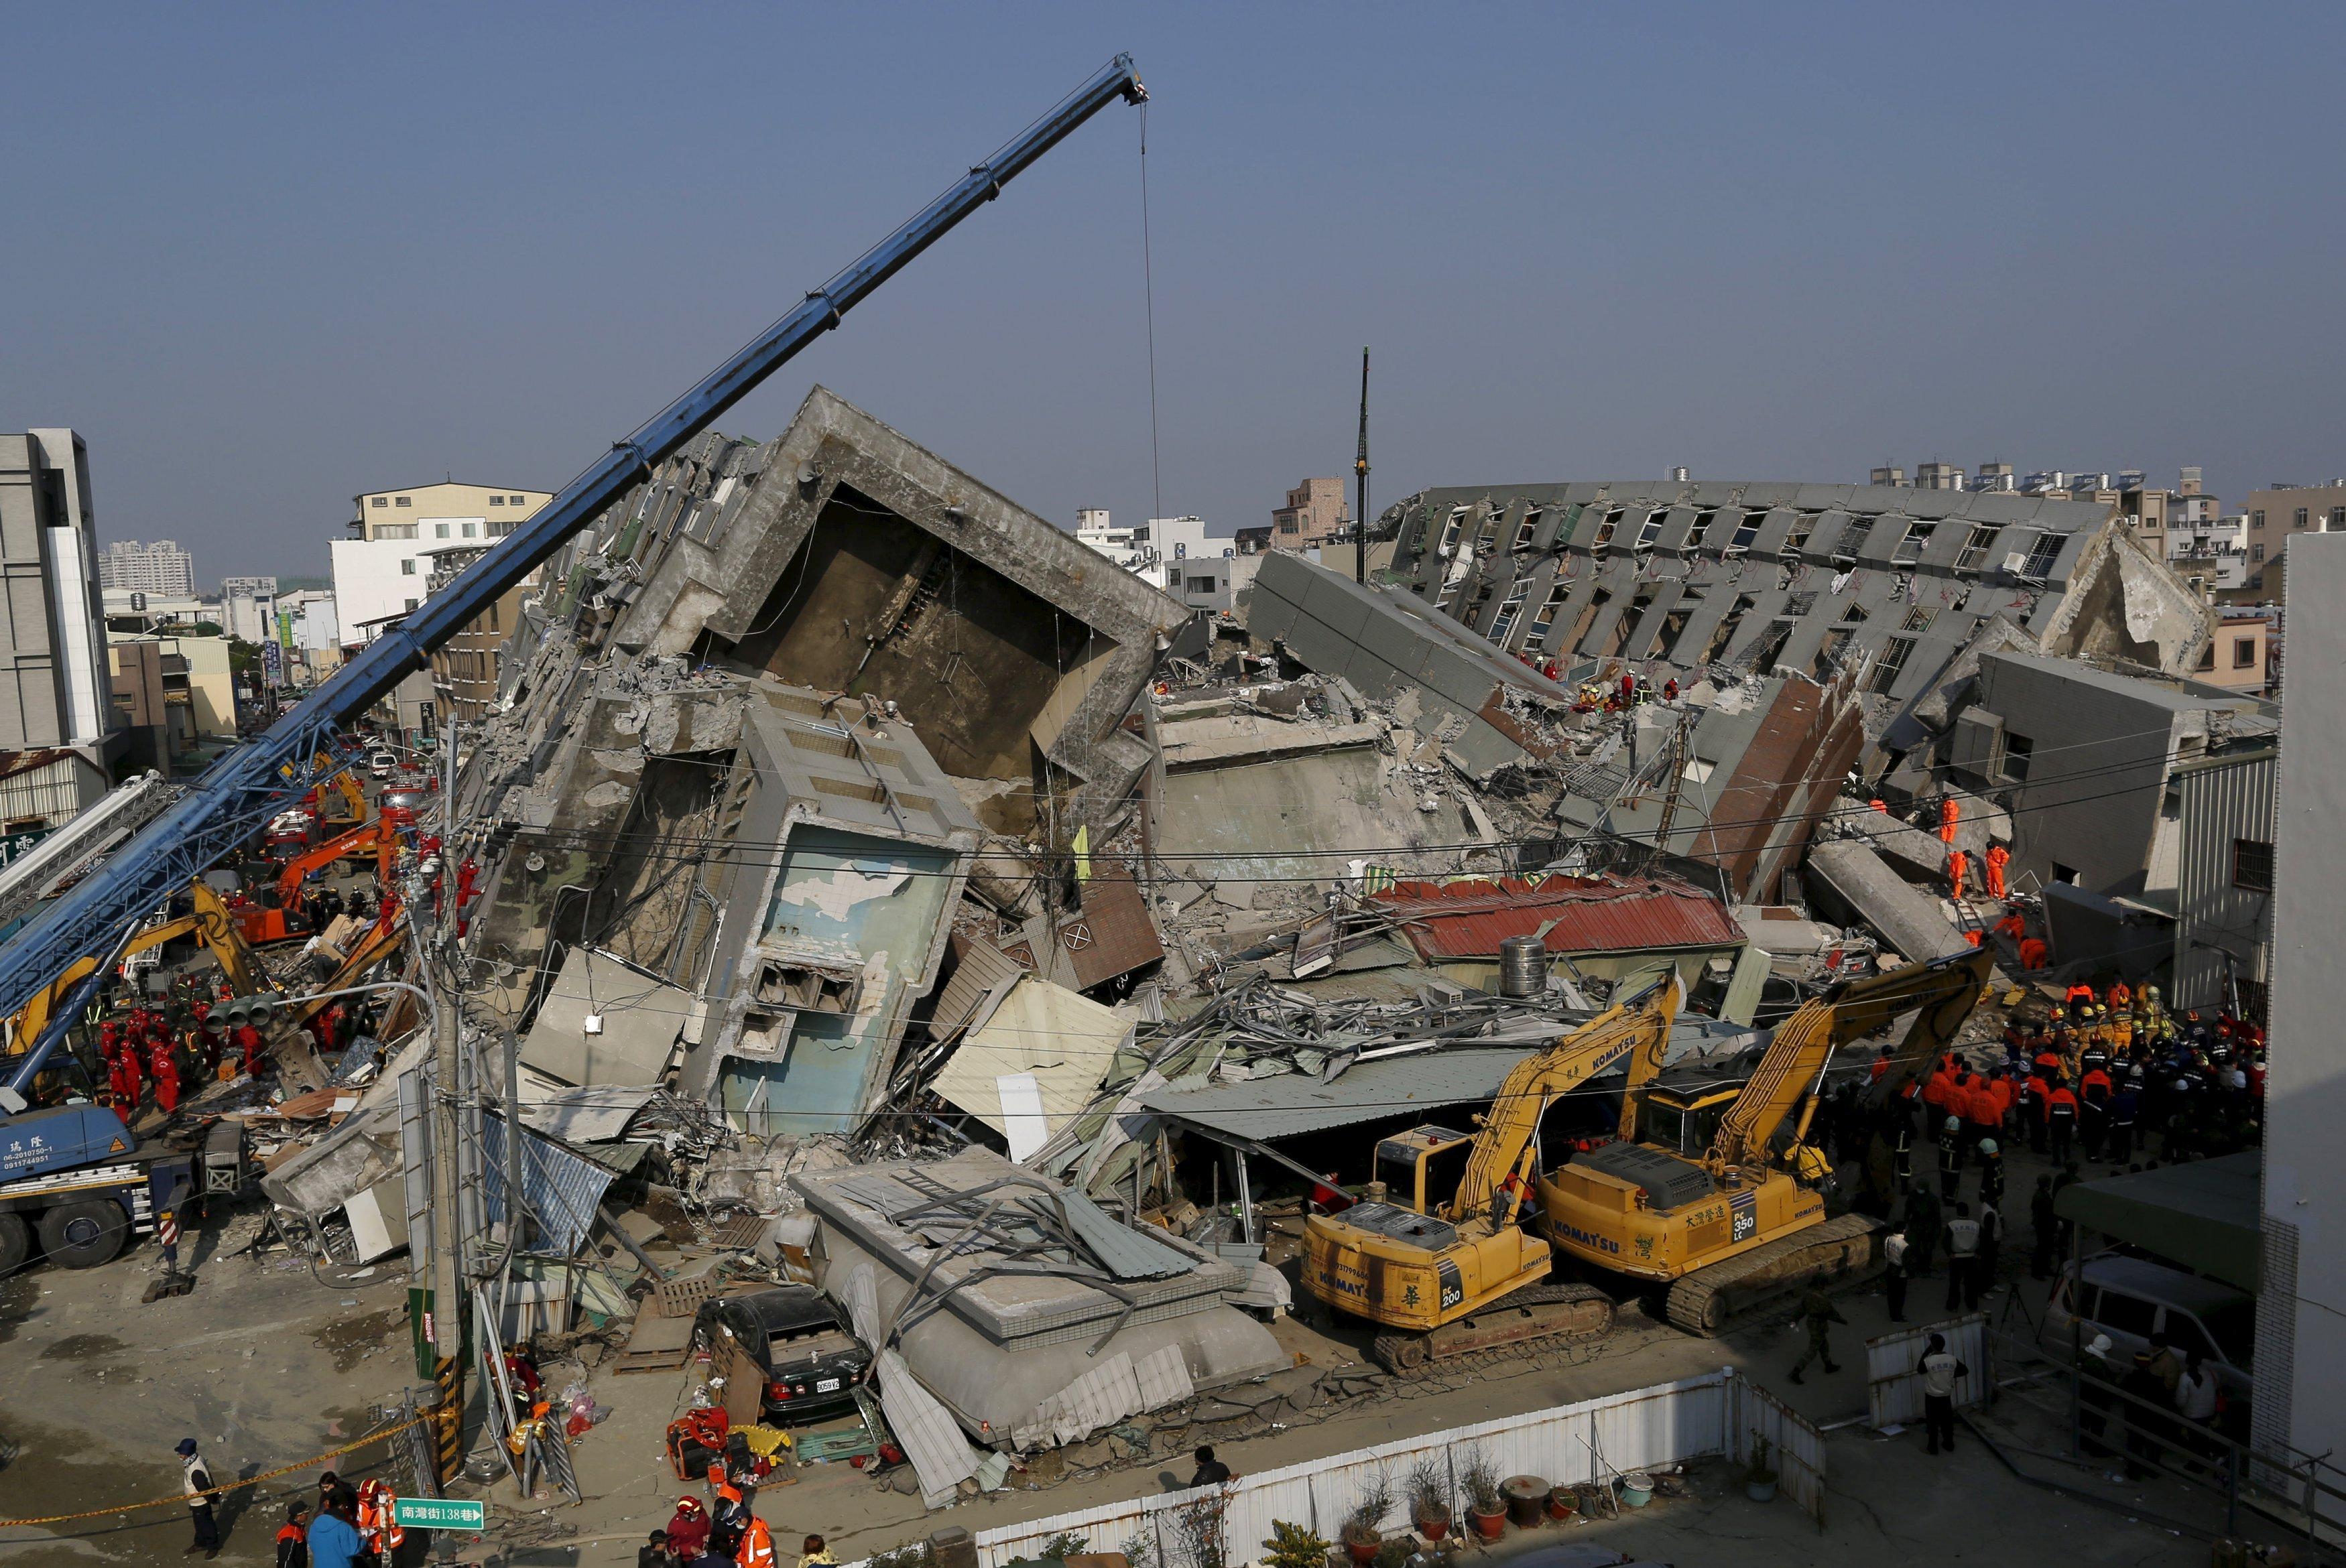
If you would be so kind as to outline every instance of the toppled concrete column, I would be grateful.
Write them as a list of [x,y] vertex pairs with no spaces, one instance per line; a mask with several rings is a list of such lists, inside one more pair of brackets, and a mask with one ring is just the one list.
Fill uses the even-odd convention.
[[1942,915],[1937,899],[1898,876],[1872,848],[1850,840],[1814,845],[1806,866],[1810,885],[1821,883],[1909,962],[1921,962],[1968,950],[1970,944]]

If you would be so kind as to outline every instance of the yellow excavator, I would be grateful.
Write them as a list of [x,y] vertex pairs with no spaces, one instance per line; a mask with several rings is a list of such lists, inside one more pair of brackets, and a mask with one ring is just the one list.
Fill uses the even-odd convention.
[[[1387,1329],[1373,1340],[1373,1354],[1390,1369],[1403,1372],[1497,1345],[1551,1339],[1572,1340],[1600,1337],[1613,1326],[1614,1302],[1600,1289],[1580,1285],[1545,1283],[1554,1265],[1553,1248],[1524,1227],[1518,1214],[1531,1196],[1539,1121],[1549,1104],[1628,1057],[1633,1090],[1658,1073],[1682,993],[1674,973],[1608,1010],[1512,1070],[1475,1135],[1426,1125],[1378,1144],[1375,1166],[1393,1201],[1362,1201],[1334,1216],[1311,1216],[1304,1237],[1302,1284],[1321,1302]],[[1446,1199],[1440,1194],[1443,1175],[1455,1172],[1457,1181]]]
[[1826,1278],[1852,1282],[1881,1268],[1876,1222],[1855,1213],[1828,1218],[1823,1189],[1829,1164],[1805,1141],[1818,1090],[1835,1050],[1911,1013],[1917,1016],[1880,1084],[1892,1090],[1954,1037],[1978,1001],[1993,960],[1975,951],[1836,986],[1805,1003],[1779,1027],[1748,1081],[1724,1087],[1693,1074],[1689,1084],[1674,1090],[1664,1078],[1631,1094],[1623,1118],[1637,1136],[1581,1152],[1538,1181],[1538,1194],[1550,1237],[1561,1252],[1584,1264],[1667,1290],[1668,1318],[1690,1333],[1719,1334],[1740,1316]]
[[[192,933],[212,952],[237,995],[250,995],[274,989],[241,936],[239,924],[216,891],[199,878],[190,884],[192,913],[152,924],[133,936],[122,951],[123,959]],[[65,998],[98,966],[99,959],[87,956],[76,960],[5,1025],[6,1052],[20,1054],[38,1040]]]

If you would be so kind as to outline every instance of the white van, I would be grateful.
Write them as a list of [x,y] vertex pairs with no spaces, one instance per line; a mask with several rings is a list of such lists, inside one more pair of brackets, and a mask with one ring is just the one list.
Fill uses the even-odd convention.
[[[2086,1260],[2082,1267],[2082,1309],[2076,1343],[2089,1343],[2096,1334],[2107,1334],[2113,1344],[2112,1359],[2123,1366],[2137,1353],[2148,1349],[2151,1334],[2162,1331],[2179,1358],[2197,1349],[2219,1384],[2233,1398],[2248,1398],[2252,1387],[2255,1300],[2248,1292],[2147,1259],[2107,1254]],[[2044,1317],[2039,1343],[2063,1353],[2070,1348],[2073,1337],[2069,1277],[2065,1271],[2054,1289]]]

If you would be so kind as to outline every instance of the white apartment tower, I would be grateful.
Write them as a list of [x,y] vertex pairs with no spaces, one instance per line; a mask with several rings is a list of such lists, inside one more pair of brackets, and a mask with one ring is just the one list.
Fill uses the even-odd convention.
[[149,543],[113,540],[97,557],[98,582],[102,589],[134,591],[171,597],[193,597],[195,587],[191,554],[171,540],[162,539]]

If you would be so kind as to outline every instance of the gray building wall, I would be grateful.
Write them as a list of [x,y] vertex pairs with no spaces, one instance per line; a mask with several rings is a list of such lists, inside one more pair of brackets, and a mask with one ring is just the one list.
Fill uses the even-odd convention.
[[[2066,661],[1993,653],[1980,660],[1980,697],[1974,709],[2000,720],[2002,754],[1991,782],[2016,789],[2010,877],[2030,871],[2042,882],[2069,881],[2095,893],[2132,897],[2145,891],[2152,844],[2163,809],[2164,787],[2184,714],[2200,707],[2153,684],[2108,676]],[[2015,738],[2031,743],[2024,776],[2016,773]]]
[[71,430],[49,429],[0,436],[0,750],[76,745],[98,748],[114,728],[85,444]]
[[2124,587],[2171,602],[2141,642],[2127,636],[2124,617],[2096,615],[2090,629],[2076,626],[2071,585],[2107,578],[2114,603],[2118,587],[2114,554],[2125,534],[2107,504],[2025,495],[1878,486],[1738,483],[1610,482],[1425,490],[1385,514],[1399,534],[1390,578],[1511,651],[1555,659],[1567,678],[1575,666],[1611,658],[1688,671],[1708,665],[1796,670],[1821,679],[1854,660],[1872,659],[1867,689],[1902,701],[1911,697],[1993,616],[2003,614],[2055,652],[2100,651],[2176,672],[2196,658],[2208,636],[2196,597],[2136,546]]
[[2236,759],[2218,759],[2177,768],[2174,784],[2180,822],[2172,1008],[2224,1008],[2231,1000],[2227,973],[2243,987],[2243,1002],[2252,1014],[2270,981],[2270,890],[2253,885],[2273,842],[2279,763],[2270,751]]
[[[2346,1126],[2346,1036],[2339,1030],[2339,938],[2346,924],[2346,708],[2337,697],[2346,673],[2346,615],[2302,612],[2291,620],[2284,716],[2286,744],[2280,749],[2263,1200],[2264,1259],[2259,1305],[2252,1436],[2260,1447],[2284,1442],[2311,1453],[2346,1454],[2346,1357],[2338,1354],[2338,1309],[2346,1304],[2346,1183],[2339,1180],[2338,1130]],[[2346,536],[2310,533],[2290,541],[2290,587],[2298,608],[2346,605]]]

